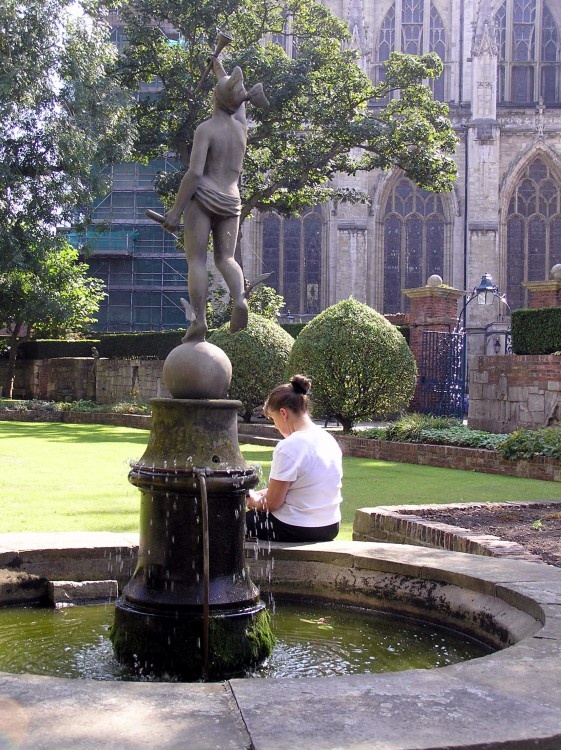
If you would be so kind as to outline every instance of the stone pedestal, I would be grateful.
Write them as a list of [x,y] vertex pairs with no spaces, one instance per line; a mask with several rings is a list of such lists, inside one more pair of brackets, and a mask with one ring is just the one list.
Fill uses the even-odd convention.
[[219,399],[153,399],[153,424],[146,452],[133,466],[128,479],[141,490],[140,531],[138,560],[135,572],[116,605],[115,620],[111,636],[117,658],[137,672],[178,677],[185,680],[220,679],[239,674],[266,658],[272,646],[269,621],[257,588],[250,579],[244,560],[245,500],[246,491],[258,484],[258,476],[241,455],[237,435],[237,414],[241,402]]
[[523,282],[523,286],[529,291],[528,307],[532,308],[561,307],[561,280],[554,280]]

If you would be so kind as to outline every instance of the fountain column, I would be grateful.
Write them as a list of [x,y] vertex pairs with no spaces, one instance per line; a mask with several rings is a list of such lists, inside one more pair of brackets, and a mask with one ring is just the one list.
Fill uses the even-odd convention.
[[[172,676],[187,680],[220,679],[239,674],[267,658],[273,642],[268,615],[249,576],[244,557],[245,497],[248,490],[258,484],[258,477],[240,453],[237,432],[238,401],[215,398],[188,398],[152,399],[152,428],[144,456],[133,465],[128,479],[141,490],[140,528],[138,561],[135,572],[117,602],[111,637],[117,659],[141,673]],[[229,366],[225,353],[206,342],[194,344],[187,342],[174,349],[167,361],[163,376],[172,393],[197,395],[224,390],[223,378],[216,378],[212,371]],[[202,359],[205,378],[194,378],[194,360],[200,367]]]

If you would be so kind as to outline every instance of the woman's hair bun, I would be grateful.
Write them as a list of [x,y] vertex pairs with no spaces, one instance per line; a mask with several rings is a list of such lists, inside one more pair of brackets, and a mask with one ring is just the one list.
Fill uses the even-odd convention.
[[311,380],[303,375],[296,374],[291,377],[290,382],[295,392],[301,394],[306,395],[310,391],[311,387]]

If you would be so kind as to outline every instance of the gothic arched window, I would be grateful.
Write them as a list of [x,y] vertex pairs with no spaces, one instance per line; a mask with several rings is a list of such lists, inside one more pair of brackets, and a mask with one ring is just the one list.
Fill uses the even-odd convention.
[[558,27],[547,3],[536,0],[505,0],[497,12],[495,19],[498,33],[499,51],[498,84],[498,104],[503,103],[524,105],[537,103],[540,99],[546,104],[560,102],[561,72],[561,47]]
[[322,218],[319,209],[312,209],[301,218],[293,217],[281,217],[274,213],[266,214],[262,221],[263,240],[262,263],[262,273],[274,272],[267,284],[283,296],[285,301],[284,312],[299,315],[313,315],[321,312],[322,232]]
[[[384,71],[383,63],[389,58],[391,51],[400,51],[405,53],[419,55],[432,51],[436,52],[445,63],[446,61],[446,37],[444,25],[441,17],[431,0],[396,0],[385,15],[380,30],[378,40],[378,79],[383,81]],[[433,79],[429,82],[435,98],[440,101],[445,101],[445,73],[437,79]]]
[[419,188],[407,178],[401,178],[395,185],[385,204],[383,231],[384,255],[384,296],[383,311],[386,315],[405,311],[407,307],[407,300],[402,294],[403,288],[416,288],[424,285],[429,275],[436,274],[444,277],[445,247],[445,219],[443,203],[441,196]]
[[521,177],[509,202],[507,217],[507,249],[506,258],[507,280],[507,300],[512,310],[527,306],[527,292],[522,286],[523,281],[542,281],[548,278],[550,268],[561,261],[561,187],[559,181],[540,157],[536,157],[527,167]]

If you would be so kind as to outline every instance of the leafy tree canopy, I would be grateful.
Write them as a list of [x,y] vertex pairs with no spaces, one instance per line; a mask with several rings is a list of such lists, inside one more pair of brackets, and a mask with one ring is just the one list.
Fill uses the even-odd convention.
[[10,398],[12,392],[18,346],[22,341],[31,337],[33,332],[49,336],[58,336],[80,332],[91,323],[95,322],[94,316],[104,295],[102,280],[87,277],[88,265],[78,262],[78,252],[60,236],[52,248],[46,251],[34,270],[18,267],[0,273],[0,328],[6,328],[9,335],[10,347],[9,363],[5,393]]
[[[248,304],[250,312],[276,322],[284,305],[284,297],[278,294],[274,288],[268,286],[260,285],[248,296]],[[222,326],[230,320],[232,312],[232,302],[228,299],[228,293],[222,285],[216,285],[212,291],[207,306],[207,317],[212,328],[217,328]]]
[[[271,107],[263,111],[251,108],[252,121],[242,182],[242,221],[254,209],[273,209],[288,214],[329,199],[357,201],[365,198],[352,189],[335,191],[328,183],[337,173],[353,174],[363,169],[401,167],[421,186],[433,190],[449,190],[457,174],[453,156],[457,141],[447,117],[447,105],[433,101],[430,89],[421,82],[441,74],[443,64],[435,53],[418,57],[394,53],[388,60],[385,81],[375,87],[357,64],[346,24],[315,0],[208,0],[199,4],[182,0],[124,0],[120,7],[128,41],[124,45],[118,68],[122,84],[134,89],[142,85],[142,94],[136,102],[135,119],[139,130],[134,149],[138,159],[151,159],[171,151],[187,167],[195,127],[210,114],[213,81],[210,75],[199,94],[195,91],[210,50],[214,47],[218,27],[233,36],[233,42],[224,50],[223,59],[227,71],[239,63],[248,85],[262,81]],[[157,186],[165,202],[175,194],[182,172],[172,177],[162,176]],[[385,106],[372,106],[397,89],[401,93],[399,99],[389,99]]]
[[82,6],[69,0],[4,0],[0,5],[0,271],[9,268],[27,268],[41,261],[41,255],[50,250],[56,227],[64,223],[86,218],[92,197],[100,186],[103,167],[126,156],[133,138],[122,96],[108,73],[116,57],[115,47],[108,41],[108,28],[94,0],[84,2]]

